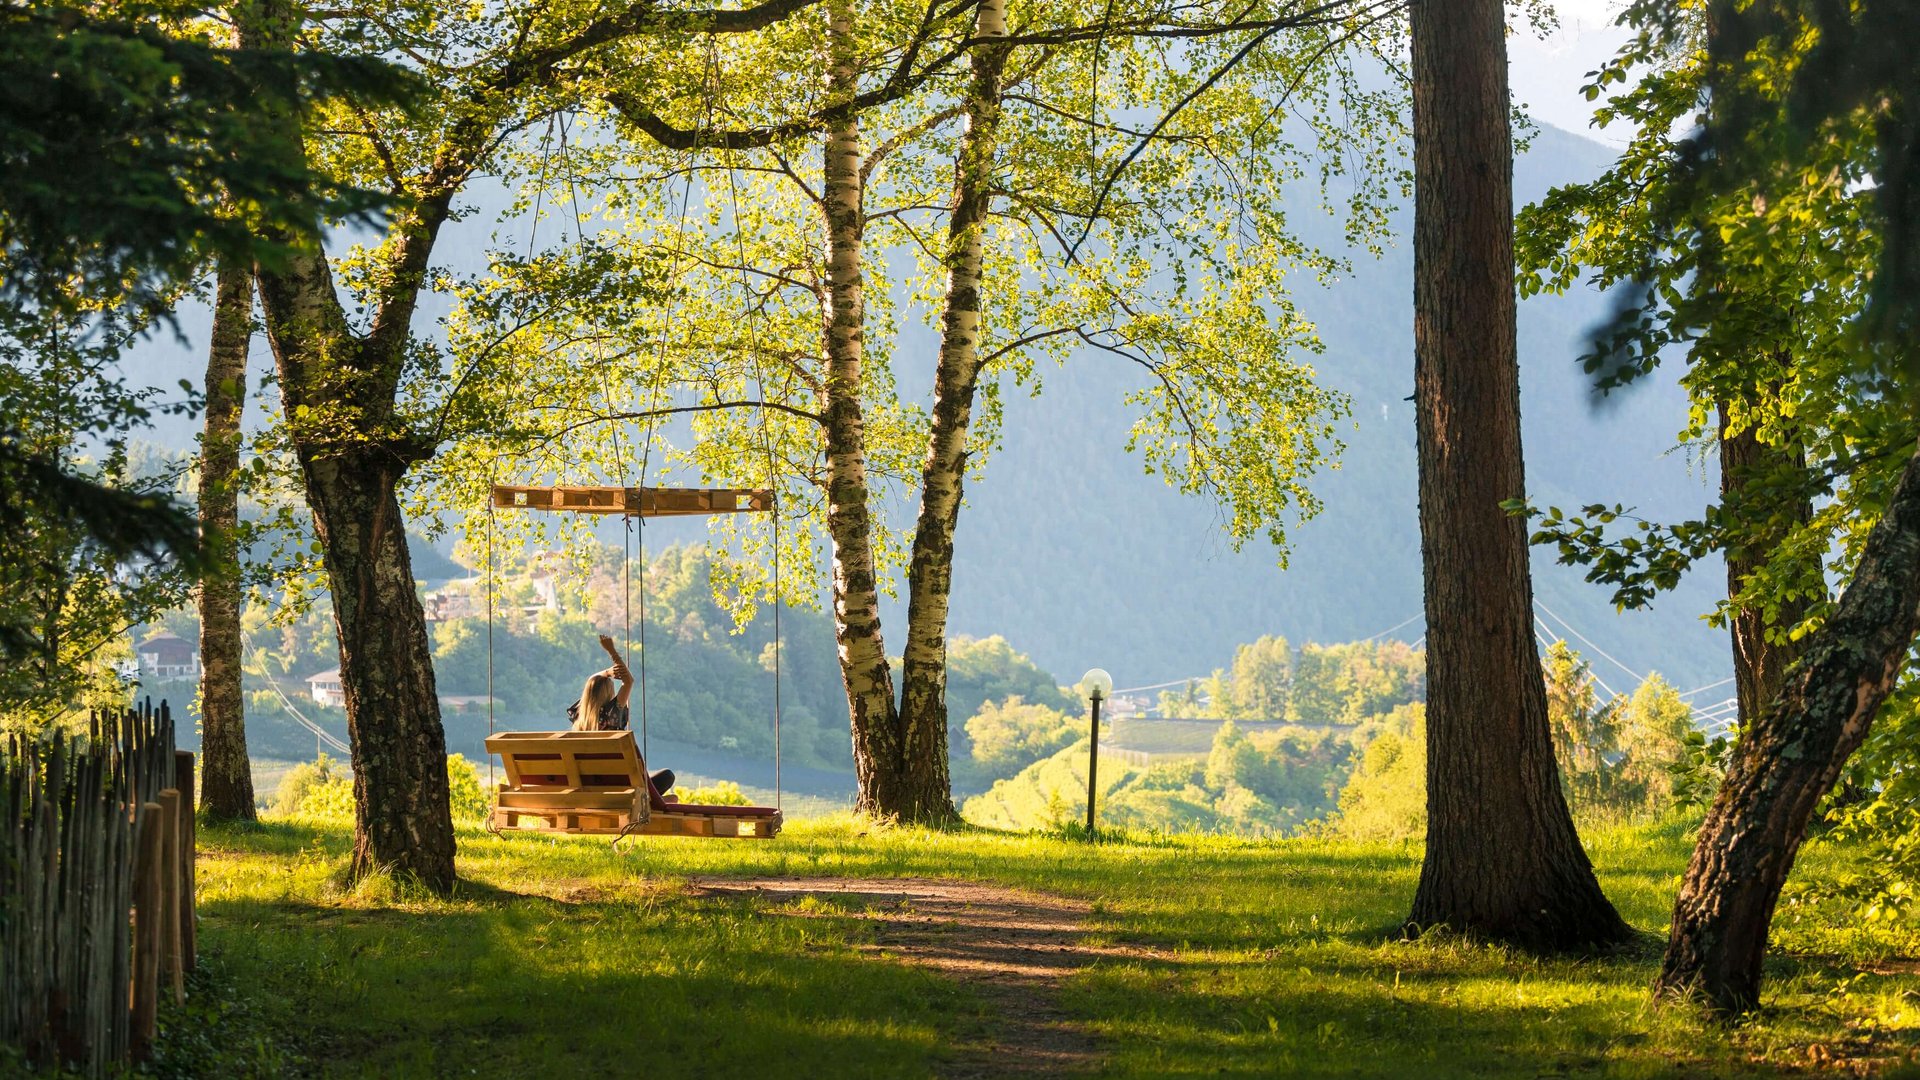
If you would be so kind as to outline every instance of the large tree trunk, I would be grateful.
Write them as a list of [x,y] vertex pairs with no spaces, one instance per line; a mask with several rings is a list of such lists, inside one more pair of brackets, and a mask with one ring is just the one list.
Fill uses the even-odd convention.
[[[1783,600],[1776,619],[1769,621],[1761,607],[1743,604],[1735,611],[1729,627],[1734,661],[1738,716],[1743,724],[1750,724],[1765,706],[1777,699],[1785,687],[1787,670],[1803,652],[1802,643],[1768,641],[1768,626],[1789,627],[1805,617],[1808,605],[1802,599]],[[1763,444],[1750,427],[1731,435],[1727,403],[1718,404],[1722,502],[1739,502],[1741,495],[1786,467],[1804,470],[1804,457],[1796,451]],[[1811,519],[1811,501],[1801,497],[1782,526],[1727,552],[1726,561],[1729,597],[1738,596],[1750,576],[1769,562],[1788,528]]]
[[241,590],[234,537],[238,522],[238,476],[253,300],[252,268],[223,259],[217,268],[214,314],[206,379],[206,411],[198,489],[198,507],[203,533],[220,536],[223,547],[222,572],[206,576],[198,591],[202,677],[201,807],[212,817],[252,821],[256,816],[249,758],[245,737],[242,680]]
[[451,888],[454,878],[454,837],[451,822],[446,749],[424,617],[412,574],[406,534],[394,488],[404,467],[380,449],[334,456],[303,450],[299,454],[331,584],[353,761],[356,823],[353,876],[381,869],[414,878],[441,892]]
[[1413,928],[1442,927],[1537,948],[1574,948],[1617,943],[1630,932],[1600,889],[1562,796],[1552,749],[1542,674],[1531,630],[1532,593],[1524,525],[1500,504],[1525,496],[1520,434],[1511,190],[1512,155],[1503,4],[1498,0],[1416,0],[1412,7],[1414,105],[1416,384],[1420,502],[1428,643],[1428,825],[1426,854],[1409,921]]
[[[365,386],[386,369],[397,370],[398,357],[380,358],[376,339],[359,340],[348,332],[326,262],[318,253],[291,256],[282,269],[259,272],[262,303],[289,413],[337,411],[349,434],[337,435],[332,424],[292,421],[294,445],[327,571],[340,650],[341,681],[351,740],[356,811],[354,877],[380,869],[413,878],[438,891],[450,889],[454,879],[454,837],[451,823],[446,751],[423,611],[416,591],[404,525],[395,492],[399,479],[421,452],[403,441],[376,437],[387,419],[372,399],[336,397],[339,386]],[[354,357],[350,371],[339,358]]]
[[1819,800],[1832,788],[1847,760],[1866,739],[1877,710],[1897,682],[1920,622],[1920,453],[1908,461],[1895,492],[1868,537],[1855,572],[1833,615],[1805,642],[1805,652],[1780,695],[1756,714],[1736,749],[1733,765],[1705,820],[1677,898],[1669,942],[1656,989],[1667,994],[1697,996],[1721,1011],[1740,1012],[1758,1004],[1764,955],[1772,914]]
[[[962,501],[971,413],[980,369],[979,332],[983,304],[981,292],[985,222],[991,206],[1005,67],[1010,46],[976,46],[972,54],[973,78],[966,104],[967,125],[961,144],[945,262],[949,279],[943,314],[928,449],[922,472],[921,502],[909,568],[908,632],[903,660],[902,721],[910,754],[931,756],[939,765],[939,784],[948,787],[947,637],[955,529]],[[1006,36],[1005,0],[983,0],[978,10],[976,33],[981,40]]]
[[[876,816],[908,821],[941,820],[952,813],[943,756],[937,766],[913,754],[903,734],[881,628],[866,465],[863,390],[864,281],[863,277],[864,201],[860,131],[857,116],[830,126],[825,138],[822,194],[828,255],[824,318],[827,361],[825,422],[828,475],[828,529],[833,549],[832,588],[839,658],[849,706],[852,743],[858,785],[856,810]],[[851,3],[837,0],[828,9],[831,58],[828,91],[836,99],[853,95],[858,78]]]
[[[396,488],[406,469],[432,452],[401,426],[394,409],[411,322],[435,237],[466,166],[443,153],[424,192],[393,223],[385,253],[388,275],[367,334],[353,333],[323,252],[290,236],[291,253],[272,266],[255,267],[267,335],[276,358],[284,408],[328,575],[340,648],[341,678],[352,746],[356,816],[352,877],[385,870],[445,893],[455,878],[446,751],[422,606],[417,596]],[[254,45],[284,46],[299,27],[297,8],[257,4],[259,24],[241,27]],[[285,145],[301,153],[301,117],[287,115]]]

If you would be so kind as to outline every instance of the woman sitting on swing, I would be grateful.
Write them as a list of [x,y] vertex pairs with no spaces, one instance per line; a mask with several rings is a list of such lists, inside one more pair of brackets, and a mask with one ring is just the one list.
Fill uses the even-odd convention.
[[[591,675],[586,679],[579,699],[566,709],[574,731],[626,731],[630,722],[629,702],[635,679],[623,660],[616,660],[613,666]],[[661,770],[650,775],[655,792],[664,797],[674,784],[676,775],[670,770]],[[621,684],[615,691],[615,679]]]

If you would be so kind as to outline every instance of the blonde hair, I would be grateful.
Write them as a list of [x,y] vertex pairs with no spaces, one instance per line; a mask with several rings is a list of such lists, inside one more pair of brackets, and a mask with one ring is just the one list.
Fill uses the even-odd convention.
[[573,726],[574,730],[590,731],[599,730],[599,714],[602,706],[614,698],[614,679],[603,673],[596,673],[585,681],[579,701]]

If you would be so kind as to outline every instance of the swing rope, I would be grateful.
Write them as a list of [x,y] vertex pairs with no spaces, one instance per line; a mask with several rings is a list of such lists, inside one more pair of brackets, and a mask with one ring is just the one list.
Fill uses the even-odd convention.
[[[649,740],[649,716],[646,672],[648,657],[646,641],[647,627],[647,604],[645,518],[641,515],[638,526],[638,554],[641,565],[639,678],[642,758],[647,756]],[[693,171],[689,169],[684,180],[679,213],[676,219],[675,238],[668,265],[668,280],[677,278],[685,242],[687,212],[690,200]],[[665,378],[669,318],[663,317],[658,338],[653,377],[647,387],[647,394],[641,411],[651,414],[659,397],[661,385]],[[645,422],[639,478],[639,485],[644,490],[649,472],[656,418],[649,415]],[[633,517],[627,517],[628,538],[634,535]],[[664,316],[672,315],[669,307]]]
[[[487,694],[488,733],[490,739],[496,733],[495,714],[493,649],[495,586],[495,510],[491,496],[494,477],[494,465],[489,462],[489,496],[487,500],[486,539],[486,560],[487,626],[486,630],[487,670],[486,690]],[[495,756],[490,750],[487,755],[488,765],[488,791],[490,795],[497,790],[495,775]]]
[[[623,515],[622,606],[623,627],[622,656],[632,656],[632,609],[633,517]],[[645,581],[643,572],[641,599],[641,647],[638,676],[642,735],[641,748],[643,761],[647,753],[648,713],[647,707],[645,631]],[[604,335],[596,335],[595,349],[602,390],[602,401],[612,408],[611,382],[606,355]],[[578,190],[569,171],[566,182],[573,217],[577,243],[585,247],[584,220],[578,197]],[[618,424],[611,424],[609,430],[620,488],[626,488],[625,460]],[[559,129],[559,141],[563,154],[569,145],[571,121],[563,116]],[[651,433],[650,427],[643,441],[643,455],[650,449]],[[639,483],[644,488],[646,474],[644,458]],[[644,519],[642,523],[641,557],[644,562]]]
[[[490,458],[488,466],[489,481],[487,502],[486,555],[487,630],[486,635],[486,684],[489,739],[496,733],[494,681],[495,670],[494,659],[495,559],[495,513],[491,493],[497,478],[496,469],[497,459]],[[541,162],[532,211],[525,259],[530,261],[537,241],[538,227],[544,206],[544,197],[549,164],[551,139],[554,133],[554,117],[550,116],[541,140]],[[488,751],[488,790],[490,794],[496,790],[495,769],[495,755]]]
[[[486,684],[489,739],[496,733],[496,721],[494,635],[496,584],[496,510],[491,494],[497,482],[497,456],[488,458],[488,492],[486,511]],[[530,223],[525,259],[531,261],[537,240],[539,221],[544,209],[544,198],[555,125],[555,118],[550,116],[541,140],[541,161]],[[488,763],[488,792],[491,797],[496,791],[495,756],[490,750],[487,755]]]
[[[776,809],[783,809],[782,758],[781,749],[783,637],[781,627],[783,600],[780,588],[780,509],[778,473],[771,435],[770,409],[760,409],[761,435],[767,462],[767,484],[771,492],[772,534],[771,566],[774,676],[773,727]],[[757,333],[752,290],[748,274],[735,165],[737,151],[727,148],[726,170],[738,269],[744,298],[750,304],[744,323],[760,401],[769,401],[763,355]],[[712,82],[718,66],[716,45],[710,36],[708,82],[710,111]]]
[[[783,805],[782,747],[781,743],[783,672],[782,668],[781,513],[770,420],[763,408],[760,427],[767,465],[772,514],[773,670],[773,725],[776,810]],[[495,733],[493,629],[495,605],[495,509],[489,497],[487,511],[487,679],[489,736]],[[643,761],[648,751],[647,649],[646,644],[645,518],[638,514],[638,556],[643,568],[640,603],[638,679],[641,703],[641,749]],[[632,654],[632,565],[634,561],[635,515],[627,515],[623,543],[623,646]],[[744,237],[740,227],[740,209],[733,153],[730,149],[726,168],[743,295],[750,299],[752,292],[746,269]],[[687,168],[668,271],[669,281],[678,276],[686,237],[686,222],[694,170]],[[555,122],[551,116],[541,143],[540,177],[528,242],[528,259],[533,252],[544,195]],[[666,373],[666,357],[671,306],[661,324],[654,377],[649,383],[642,411],[653,414]],[[768,400],[764,362],[751,307],[746,322],[755,378],[762,401]],[[645,490],[657,417],[646,416],[638,484]],[[710,38],[707,70],[705,111],[709,128],[713,118],[713,80],[718,68],[717,49]],[[583,217],[571,173],[567,178],[577,240],[584,245]],[[612,407],[604,339],[596,341],[603,398]],[[624,457],[616,424],[610,433],[621,486],[626,487]],[[564,150],[570,133],[570,119],[559,119],[559,140]],[[489,753],[489,787],[494,786],[494,756]],[[493,463],[489,464],[490,489],[495,479]]]

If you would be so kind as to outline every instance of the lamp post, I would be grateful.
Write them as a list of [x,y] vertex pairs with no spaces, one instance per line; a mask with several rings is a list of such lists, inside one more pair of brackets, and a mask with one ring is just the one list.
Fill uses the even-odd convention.
[[1095,668],[1086,672],[1078,684],[1078,689],[1089,698],[1091,709],[1091,729],[1088,792],[1087,823],[1088,841],[1096,840],[1096,815],[1098,738],[1101,704],[1110,694],[1113,688],[1113,680],[1110,674],[1103,669]]

